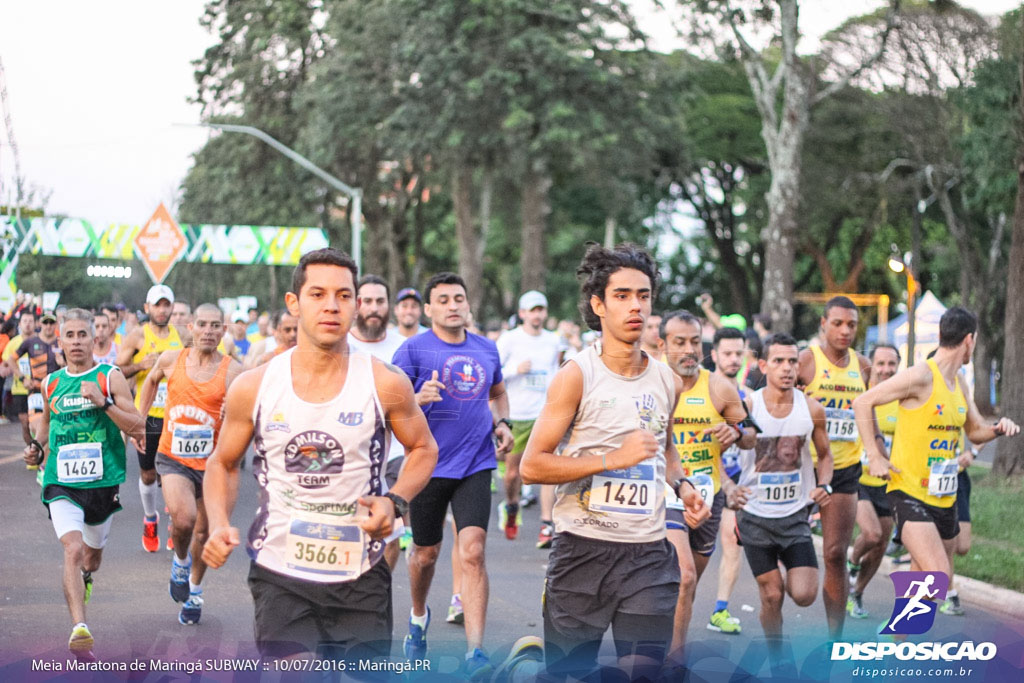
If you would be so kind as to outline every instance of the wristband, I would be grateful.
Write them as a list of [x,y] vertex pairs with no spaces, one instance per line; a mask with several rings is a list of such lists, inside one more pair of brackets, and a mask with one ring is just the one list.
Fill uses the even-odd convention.
[[492,432],[495,431],[498,425],[504,423],[511,431],[512,427],[512,421],[508,418],[501,418],[495,422],[492,428]]
[[34,438],[30,440],[30,445],[36,448],[38,452],[38,455],[36,459],[36,463],[37,465],[41,463],[44,457],[44,451],[43,446]]
[[683,499],[679,492],[680,487],[684,483],[689,483],[692,488],[696,491],[696,487],[692,481],[685,477],[682,477],[675,482],[673,486],[673,490],[678,498]]

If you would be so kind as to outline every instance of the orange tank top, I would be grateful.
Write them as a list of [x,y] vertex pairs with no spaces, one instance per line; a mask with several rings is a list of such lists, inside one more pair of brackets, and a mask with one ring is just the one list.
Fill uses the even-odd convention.
[[207,459],[213,452],[222,420],[221,412],[226,392],[226,375],[231,358],[223,357],[213,377],[208,382],[197,383],[187,375],[186,362],[191,349],[185,349],[180,353],[167,386],[166,413],[158,451],[192,469],[204,471]]

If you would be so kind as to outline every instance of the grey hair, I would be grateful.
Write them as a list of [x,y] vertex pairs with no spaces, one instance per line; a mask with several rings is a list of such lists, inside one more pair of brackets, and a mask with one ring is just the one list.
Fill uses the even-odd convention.
[[76,320],[86,322],[91,336],[95,336],[94,315],[87,310],[80,308],[74,308],[68,310],[65,315],[65,323],[67,322]]

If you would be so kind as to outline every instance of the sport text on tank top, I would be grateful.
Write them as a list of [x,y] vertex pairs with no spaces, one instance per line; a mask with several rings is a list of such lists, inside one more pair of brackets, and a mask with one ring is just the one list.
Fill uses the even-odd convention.
[[781,518],[792,514],[811,504],[810,493],[817,484],[809,448],[814,426],[807,404],[808,400],[801,391],[793,389],[793,405],[789,414],[781,418],[774,417],[766,408],[763,389],[753,393],[751,416],[763,430],[758,434],[754,449],[741,452],[741,471],[739,484],[750,488],[753,494],[744,506],[744,512],[767,518]]
[[205,382],[196,382],[188,376],[186,365],[192,349],[185,349],[179,354],[173,371],[167,382],[167,399],[164,424],[159,443],[158,451],[192,469],[204,471],[208,457],[213,453],[222,420],[221,412],[226,392],[226,375],[231,359],[227,355],[222,358],[212,378]]
[[382,495],[384,488],[382,470],[388,446],[384,411],[376,392],[370,355],[351,353],[346,380],[339,394],[324,403],[309,403],[299,398],[293,389],[291,365],[294,348],[271,359],[261,382],[253,415],[255,444],[253,468],[259,488],[259,506],[248,535],[247,547],[250,557],[262,567],[283,575],[319,583],[349,582],[369,570],[383,555],[384,543],[369,539],[358,525],[366,510],[358,511],[357,500],[366,495]]
[[674,375],[667,365],[649,358],[645,371],[634,377],[624,377],[609,370],[600,357],[600,345],[596,344],[573,358],[583,375],[583,391],[566,446],[560,456],[601,455],[619,447],[627,435],[638,428],[651,431],[660,445],[657,455],[627,469],[608,471],[557,486],[553,516],[556,531],[600,540],[624,543],[642,543],[665,538],[665,434],[674,405],[675,387]]

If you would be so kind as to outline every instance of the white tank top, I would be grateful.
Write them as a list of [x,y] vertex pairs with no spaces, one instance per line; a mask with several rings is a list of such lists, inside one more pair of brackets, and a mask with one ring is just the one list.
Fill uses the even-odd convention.
[[811,453],[809,447],[814,426],[807,405],[807,398],[801,391],[794,389],[793,407],[785,418],[776,418],[767,411],[762,388],[753,394],[751,416],[763,431],[758,434],[754,449],[740,451],[741,470],[739,485],[749,487],[753,493],[743,509],[748,513],[765,518],[780,518],[790,515],[811,504],[810,493],[816,485]]
[[600,358],[600,344],[595,344],[572,359],[581,370],[583,377],[582,399],[576,413],[567,444],[560,456],[600,455],[618,448],[628,434],[638,428],[652,431],[660,446],[658,454],[626,470],[609,471],[557,486],[553,515],[556,531],[600,540],[625,543],[643,543],[665,538],[665,444],[667,424],[674,407],[675,387],[673,373],[667,365],[650,358],[644,372],[634,377],[625,377],[611,372]]
[[106,354],[101,356],[99,355],[93,354],[94,360],[97,364],[104,363],[115,365],[118,352],[118,345],[111,340],[109,349]]
[[294,394],[291,367],[294,348],[271,359],[261,382],[253,416],[255,440],[254,472],[260,489],[259,506],[248,536],[248,555],[260,566],[286,576],[321,583],[335,583],[353,580],[373,567],[383,554],[384,543],[370,540],[357,525],[367,512],[357,508],[358,497],[384,493],[382,470],[388,446],[384,412],[376,391],[370,355],[353,352],[349,357],[348,373],[340,393],[325,403],[308,403]]

